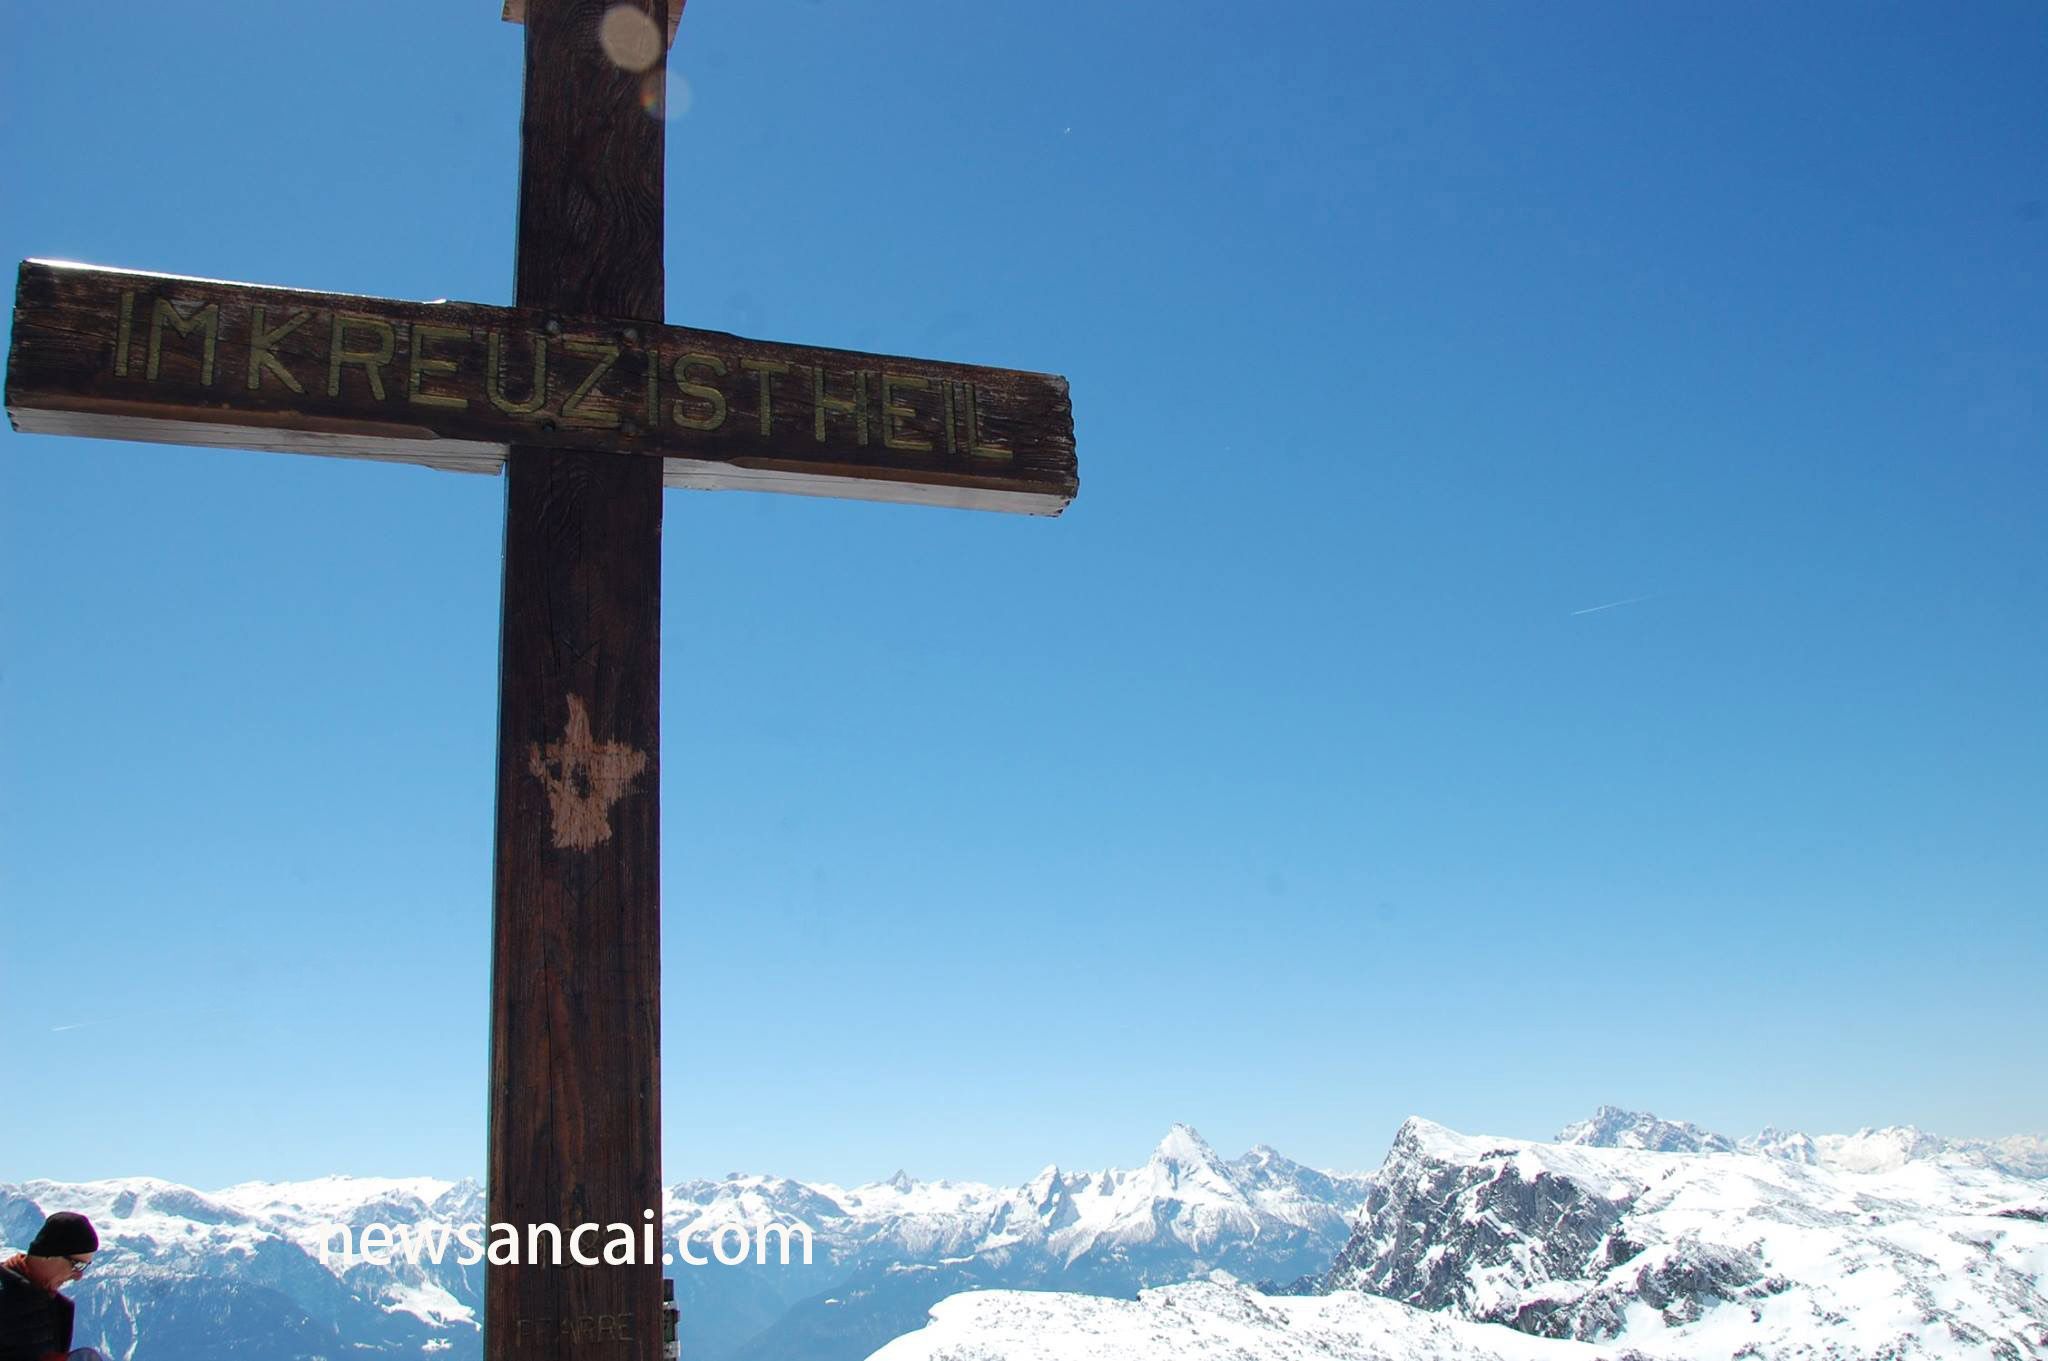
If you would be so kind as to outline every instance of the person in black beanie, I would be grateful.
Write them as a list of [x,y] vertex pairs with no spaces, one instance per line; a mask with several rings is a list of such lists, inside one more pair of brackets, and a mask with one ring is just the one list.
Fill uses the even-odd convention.
[[105,1361],[100,1352],[90,1348],[71,1350],[74,1306],[58,1289],[83,1275],[99,1245],[96,1232],[84,1215],[62,1210],[49,1216],[26,1250],[0,1262],[0,1361]]

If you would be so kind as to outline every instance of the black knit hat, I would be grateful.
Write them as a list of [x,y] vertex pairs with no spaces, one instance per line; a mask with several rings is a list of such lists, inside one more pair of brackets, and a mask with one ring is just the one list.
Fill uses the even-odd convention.
[[49,1215],[27,1250],[30,1256],[65,1257],[96,1252],[100,1246],[97,1234],[87,1217],[73,1212],[61,1211]]

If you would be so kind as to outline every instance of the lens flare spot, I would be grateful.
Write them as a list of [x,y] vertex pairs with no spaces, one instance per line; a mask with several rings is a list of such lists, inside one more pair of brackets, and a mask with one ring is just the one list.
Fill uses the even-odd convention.
[[659,71],[649,71],[642,77],[640,99],[643,110],[653,118],[673,120],[689,113],[693,97],[692,91],[687,81],[672,65]]
[[662,34],[652,18],[634,4],[621,3],[610,6],[601,20],[599,32],[600,44],[608,59],[621,69],[635,73],[648,72],[660,62],[664,47]]

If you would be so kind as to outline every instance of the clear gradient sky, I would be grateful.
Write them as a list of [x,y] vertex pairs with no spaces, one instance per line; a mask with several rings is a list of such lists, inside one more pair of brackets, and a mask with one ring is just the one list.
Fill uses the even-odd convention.
[[[1083,489],[1061,520],[739,494],[668,493],[664,582],[665,1175],[1026,1177],[1040,1165],[1132,1164],[1177,1119],[1232,1154],[1259,1140],[1320,1166],[1371,1167],[1410,1112],[1469,1130],[1540,1137],[1608,1100],[1740,1132],[1907,1122],[1962,1136],[2048,1130],[2048,418],[2048,10],[2039,5],[1070,3],[1065,0],[692,0],[677,48],[668,155],[668,318],[745,335],[1061,372],[1072,381]],[[482,1169],[501,480],[370,463],[13,435],[0,441],[0,1180],[153,1174],[205,1186],[336,1172],[465,1175]],[[521,40],[491,0],[77,5],[10,0],[0,7],[0,252],[339,291],[510,302]]]

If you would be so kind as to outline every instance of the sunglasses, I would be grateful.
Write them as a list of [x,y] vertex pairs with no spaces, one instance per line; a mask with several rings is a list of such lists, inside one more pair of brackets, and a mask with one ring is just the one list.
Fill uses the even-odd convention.
[[67,1255],[63,1258],[69,1265],[74,1276],[82,1276],[90,1264],[89,1260],[82,1261],[75,1257]]

